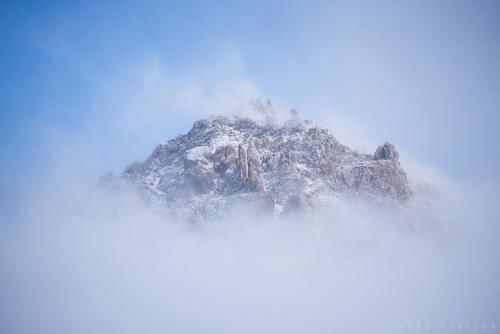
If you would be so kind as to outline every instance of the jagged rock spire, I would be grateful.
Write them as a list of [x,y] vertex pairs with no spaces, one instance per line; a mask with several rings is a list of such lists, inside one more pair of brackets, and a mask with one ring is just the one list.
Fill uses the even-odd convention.
[[262,120],[265,125],[276,125],[277,121],[276,113],[270,100],[271,99],[267,99],[265,105],[259,98],[250,100],[250,105],[253,110],[256,114],[258,120]]
[[394,145],[388,142],[385,142],[385,143],[377,148],[374,154],[374,160],[389,160],[398,161],[399,157],[399,154]]

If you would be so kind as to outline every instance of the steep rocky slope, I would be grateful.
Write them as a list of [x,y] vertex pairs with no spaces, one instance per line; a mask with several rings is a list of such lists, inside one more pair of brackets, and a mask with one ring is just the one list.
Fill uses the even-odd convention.
[[400,204],[412,197],[407,177],[398,160],[399,156],[394,146],[388,142],[378,147],[373,155],[359,153],[341,144],[325,129],[299,119],[293,110],[290,120],[278,126],[269,111],[262,105],[260,111],[267,115],[259,121],[244,118],[219,116],[197,121],[189,132],[157,146],[149,157],[143,162],[131,164],[120,177],[107,177],[107,184],[133,185],[151,202],[183,215],[208,218],[227,213],[231,208],[255,206],[278,214],[315,207],[336,199],[350,197],[361,197],[376,200],[389,200]]

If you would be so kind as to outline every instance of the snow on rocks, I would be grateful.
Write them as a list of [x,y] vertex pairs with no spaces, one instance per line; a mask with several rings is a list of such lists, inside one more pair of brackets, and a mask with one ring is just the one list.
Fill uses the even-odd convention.
[[399,164],[397,151],[393,145],[387,142],[378,148],[373,155],[359,153],[341,144],[325,129],[312,125],[310,121],[301,121],[294,112],[292,119],[281,126],[277,126],[270,112],[271,104],[258,104],[260,112],[266,117],[265,122],[254,121],[247,118],[218,116],[196,121],[190,131],[158,146],[144,162],[131,164],[120,177],[112,177],[118,182],[133,184],[155,202],[161,203],[165,208],[197,217],[214,217],[228,212],[229,208],[239,205],[248,206],[259,202],[259,207],[279,214],[299,210],[309,209],[322,202],[324,198],[335,198],[345,195],[379,199],[388,199],[398,204],[407,201],[412,195],[406,174]]

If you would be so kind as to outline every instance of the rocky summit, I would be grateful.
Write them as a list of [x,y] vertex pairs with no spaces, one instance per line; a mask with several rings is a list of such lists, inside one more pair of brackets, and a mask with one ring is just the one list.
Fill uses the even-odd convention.
[[241,117],[216,116],[196,121],[189,132],[159,145],[145,161],[134,163],[126,168],[122,175],[116,177],[109,175],[104,183],[137,188],[150,203],[155,203],[177,214],[205,218],[216,217],[226,214],[236,207],[258,207],[276,214],[284,214],[299,210],[310,209],[343,198],[361,197],[376,200],[388,200],[395,203],[403,203],[411,197],[407,176],[399,162],[399,155],[394,146],[387,142],[377,148],[374,154],[361,154],[341,144],[325,129],[315,125],[310,121],[299,119],[295,110],[291,111],[290,119],[279,126],[272,114],[272,106],[258,102],[256,109],[265,116],[257,120]]

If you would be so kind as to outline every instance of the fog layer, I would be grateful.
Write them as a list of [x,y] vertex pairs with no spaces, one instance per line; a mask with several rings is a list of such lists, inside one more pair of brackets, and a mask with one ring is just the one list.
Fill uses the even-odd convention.
[[160,212],[146,208],[132,194],[110,194],[89,186],[79,186],[61,182],[64,186],[38,191],[26,199],[22,217],[16,223],[0,224],[0,328],[2,333],[262,333],[401,332],[402,327],[421,322],[435,329],[455,323],[498,323],[500,287],[497,198],[499,192],[454,185],[453,190],[434,195],[429,203],[401,209],[342,202],[329,209],[286,218],[261,217],[255,214],[245,214],[237,221],[194,224],[170,220]]

